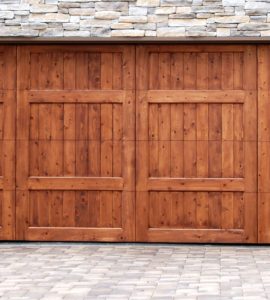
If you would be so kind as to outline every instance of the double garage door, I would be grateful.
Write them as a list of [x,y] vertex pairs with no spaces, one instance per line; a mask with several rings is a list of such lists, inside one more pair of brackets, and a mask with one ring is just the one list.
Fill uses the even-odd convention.
[[[268,48],[263,46],[233,45],[46,45],[24,46],[0,46],[0,153],[1,157],[0,198],[0,239],[13,240],[103,241],[194,242],[225,242],[256,243],[269,235],[268,221],[267,181],[262,181],[261,199],[258,187],[258,177],[269,178],[270,167],[267,149],[269,131],[265,107],[261,106],[261,114],[265,116],[261,123],[261,145],[258,140],[258,66],[261,66],[261,103],[267,105],[268,63],[257,59],[259,51],[262,59],[268,60]],[[258,158],[262,157],[262,172],[258,172]]]

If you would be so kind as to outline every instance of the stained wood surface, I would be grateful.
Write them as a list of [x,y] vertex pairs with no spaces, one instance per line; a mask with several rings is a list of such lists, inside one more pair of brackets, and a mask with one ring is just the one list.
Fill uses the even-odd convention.
[[10,240],[15,238],[15,160],[15,126],[16,118],[15,120],[16,108],[16,47],[8,46],[0,46],[0,126],[0,240]]
[[20,157],[20,162],[17,166],[17,227],[16,238],[28,240],[98,240],[115,241],[135,239],[135,222],[134,209],[135,191],[134,180],[135,168],[134,164],[135,148],[135,121],[134,77],[135,47],[128,46],[69,47],[25,46],[19,47],[18,66],[18,93],[17,153]]
[[179,242],[270,243],[270,177],[269,164],[270,160],[269,83],[270,46],[228,45],[48,45],[27,46],[0,46],[0,240],[42,240]]
[[258,181],[258,188],[259,186],[258,195],[259,198],[258,209],[259,243],[270,243],[270,168],[270,123],[269,112],[270,106],[269,99],[270,83],[269,78],[270,54],[270,50],[269,46],[258,46],[258,164],[259,162],[258,171],[259,176]]
[[257,242],[257,125],[256,46],[218,46],[184,47],[180,46],[137,46],[137,60],[136,80],[137,84],[136,159],[136,236],[137,241],[166,242]]

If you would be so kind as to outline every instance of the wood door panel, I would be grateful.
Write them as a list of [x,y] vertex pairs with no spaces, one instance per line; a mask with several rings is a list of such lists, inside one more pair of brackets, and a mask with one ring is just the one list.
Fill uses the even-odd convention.
[[17,136],[18,143],[17,150],[23,161],[18,164],[17,173],[17,222],[20,228],[17,232],[17,239],[36,240],[94,240],[111,241],[134,240],[135,229],[134,216],[135,170],[134,161],[135,149],[134,46],[69,47],[23,46],[19,48],[19,90]]
[[16,96],[16,46],[0,46],[0,240],[9,240],[14,239],[15,225],[15,130]]
[[257,202],[257,164],[256,159],[257,155],[256,72],[256,48],[248,46],[201,46],[195,49],[184,46],[137,46],[137,137],[136,141],[137,153],[137,168],[136,237],[138,241],[177,242],[257,242],[256,208]]
[[258,45],[258,121],[258,175],[259,173],[258,184],[259,189],[258,192],[259,201],[258,206],[258,211],[259,243],[270,243],[270,220],[269,216],[270,212],[270,183],[270,153],[269,149],[270,145],[270,134],[269,101],[270,79],[269,74],[270,58],[269,45]]

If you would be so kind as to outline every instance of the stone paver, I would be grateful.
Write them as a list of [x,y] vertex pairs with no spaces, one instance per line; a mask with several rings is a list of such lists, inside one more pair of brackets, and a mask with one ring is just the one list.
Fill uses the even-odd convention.
[[191,245],[129,244],[65,243],[0,243],[0,300],[8,299],[33,300],[39,299],[46,300],[115,299],[119,300],[126,299],[135,300],[152,299],[169,300],[173,299],[186,300],[211,300],[222,299],[251,300],[270,299],[270,247],[264,246],[227,246]]

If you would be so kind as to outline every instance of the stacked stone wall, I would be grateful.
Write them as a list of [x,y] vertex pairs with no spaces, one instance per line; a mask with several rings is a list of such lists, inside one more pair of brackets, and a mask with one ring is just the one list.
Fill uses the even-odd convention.
[[0,0],[0,36],[5,37],[9,36],[46,37],[186,37],[240,37],[244,36],[251,37],[257,37],[270,36],[270,0],[259,1],[255,0],[178,0],[112,0],[108,1],[102,0],[91,1],[87,0]]

